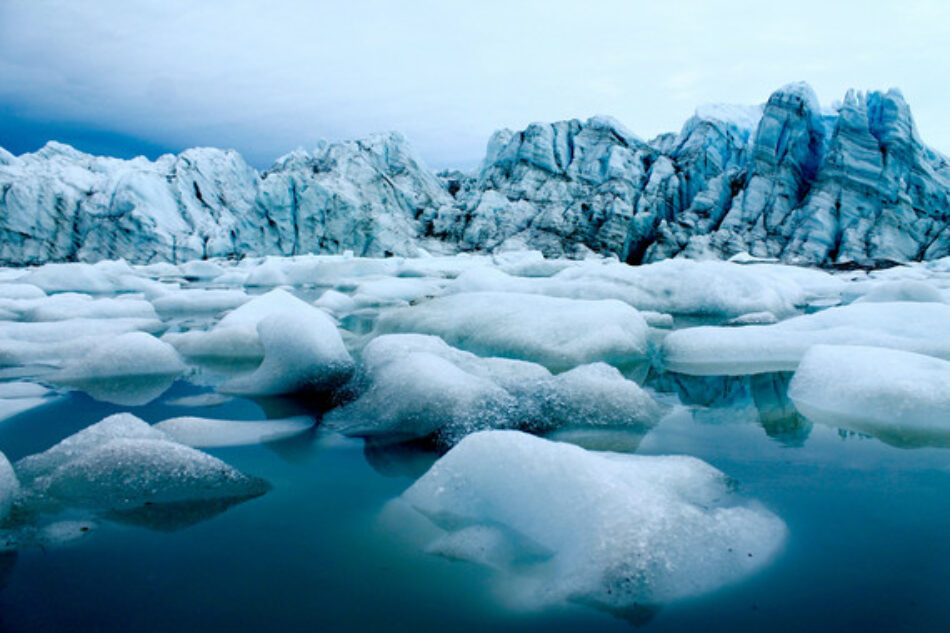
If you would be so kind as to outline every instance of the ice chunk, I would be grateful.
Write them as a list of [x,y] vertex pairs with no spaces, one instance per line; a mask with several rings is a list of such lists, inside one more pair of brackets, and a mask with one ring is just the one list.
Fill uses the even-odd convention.
[[19,482],[12,466],[4,454],[0,451],[0,523],[5,519],[11,507],[19,492]]
[[264,352],[264,360],[254,373],[230,379],[220,387],[223,392],[251,395],[275,395],[299,393],[328,393],[346,382],[353,373],[354,364],[332,319],[320,310],[308,306],[307,311],[272,314],[259,322],[257,329]]
[[674,331],[665,338],[662,349],[663,362],[667,370],[694,375],[740,375],[794,370],[807,349],[816,344],[844,344],[867,345],[897,349],[950,359],[950,305],[934,303],[898,302],[867,302],[832,308],[811,314],[795,317],[773,325],[738,327],[698,327]]
[[437,298],[411,307],[394,309],[381,315],[377,327],[380,332],[414,332],[438,335],[450,344],[481,355],[511,357],[539,363],[554,371],[562,371],[581,364],[602,361],[620,367],[634,366],[646,360],[648,328],[645,321],[634,308],[615,300],[587,301],[527,294],[478,292],[460,294]]
[[168,440],[167,436],[132,414],[120,413],[108,417],[66,438],[45,452],[23,458],[16,463],[16,471],[24,485],[28,485],[38,478],[49,476],[58,467],[112,440],[122,438]]
[[223,274],[224,270],[221,266],[214,262],[205,260],[194,260],[183,263],[179,266],[182,276],[190,280],[211,280]]
[[196,417],[177,417],[154,424],[154,428],[161,431],[177,442],[194,447],[215,447],[254,444],[279,440],[300,434],[314,427],[314,420],[306,417],[257,421],[246,421],[226,420]]
[[667,313],[733,317],[752,312],[768,311],[783,316],[793,314],[797,306],[804,305],[820,297],[837,296],[844,284],[827,273],[788,266],[763,264],[745,265],[715,261],[696,261],[676,259],[635,267],[617,263],[587,262],[569,267],[549,278],[532,279],[512,277],[494,269],[478,268],[464,273],[448,287],[450,292],[494,291],[532,293],[581,299],[619,299],[639,309]]
[[0,298],[5,299],[18,300],[41,299],[45,297],[46,293],[38,287],[32,284],[14,283],[4,283],[0,285]]
[[227,314],[210,331],[190,331],[182,333],[168,333],[162,339],[175,346],[183,355],[198,358],[248,359],[255,360],[263,357],[263,349],[257,330],[258,325],[262,320],[271,315],[284,313],[301,313],[322,315],[323,313],[282,289],[276,289],[254,298]]
[[26,321],[58,321],[77,318],[101,319],[128,318],[155,320],[159,318],[151,304],[143,299],[122,297],[117,299],[109,298],[93,299],[90,295],[71,293],[63,293],[27,303],[21,307],[21,318]]
[[[515,431],[487,431],[468,435],[401,496],[401,500],[429,519],[444,532],[429,545],[431,550],[504,568],[516,577],[519,598],[538,602],[575,601],[623,612],[637,605],[653,605],[708,592],[738,580],[766,566],[777,555],[788,533],[783,521],[768,511],[737,498],[728,477],[703,461],[685,456],[655,457],[590,452],[569,444],[553,442]],[[512,553],[521,553],[521,560],[511,561]]]
[[166,440],[125,438],[111,440],[58,467],[49,477],[44,492],[48,495],[70,505],[102,509],[124,510],[150,504],[163,504],[220,499],[250,498],[265,493],[268,487],[262,480],[245,475],[217,458],[180,444]]
[[241,290],[222,290],[186,289],[168,293],[151,300],[155,310],[164,317],[198,314],[213,314],[233,309],[249,301],[250,297]]
[[932,302],[943,303],[948,301],[943,294],[932,284],[924,281],[912,280],[896,280],[879,283],[872,283],[870,290],[856,299],[854,303],[865,302]]
[[19,281],[37,286],[47,293],[58,292],[79,292],[97,294],[113,292],[116,288],[116,284],[103,269],[86,263],[54,263],[42,266],[22,277]]
[[380,336],[369,343],[363,351],[363,373],[369,387],[356,401],[329,413],[325,420],[349,435],[400,440],[434,436],[442,444],[451,445],[472,431],[493,428],[519,428],[541,431],[568,426],[583,427],[598,426],[649,427],[659,418],[659,406],[636,383],[626,380],[617,369],[602,363],[581,366],[553,377],[544,367],[533,363],[501,358],[483,358],[453,348],[437,337],[409,334]]
[[66,360],[84,356],[104,342],[118,335],[139,330],[154,331],[161,329],[161,323],[157,320],[117,318],[113,319],[70,319],[62,321],[29,323],[0,323],[0,366],[23,365],[45,362],[57,364]]
[[950,445],[950,362],[914,353],[875,347],[816,345],[805,354],[790,384],[788,394],[798,411],[810,420],[876,436],[887,442],[903,446]]
[[356,308],[356,303],[352,298],[345,294],[334,290],[326,290],[313,305],[338,316],[354,311]]
[[147,403],[165,391],[184,370],[185,366],[174,347],[140,331],[121,335],[103,342],[84,356],[72,361],[50,379],[55,383],[79,388],[98,399],[125,405],[139,405]]
[[616,368],[602,363],[595,363],[581,366],[553,377],[542,393],[540,422],[531,428],[554,429],[573,426],[634,427],[639,426],[645,431],[659,420],[661,413],[659,405],[635,382],[625,379]]
[[0,384],[0,420],[6,419],[28,410],[51,403],[56,400],[51,390],[36,384],[27,382],[7,382]]

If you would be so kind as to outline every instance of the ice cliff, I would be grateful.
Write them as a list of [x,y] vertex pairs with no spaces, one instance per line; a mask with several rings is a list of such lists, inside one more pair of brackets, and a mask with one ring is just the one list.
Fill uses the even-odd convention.
[[762,107],[710,106],[699,108],[679,132],[644,141],[608,117],[532,125],[520,132],[501,130],[491,137],[482,166],[473,173],[430,173],[400,134],[377,135],[364,140],[322,144],[311,153],[295,151],[258,174],[236,152],[200,147],[153,161],[93,157],[52,141],[38,152],[17,157],[0,149],[0,262],[10,264],[122,258],[138,263],[249,255],[353,252],[365,256],[416,255],[420,250],[445,252],[533,247],[549,255],[580,255],[592,249],[633,264],[673,257],[728,257],[740,252],[806,264],[872,267],[896,261],[931,259],[950,255],[950,160],[924,145],[900,91],[850,93],[834,108],[822,110],[811,87],[800,83],[779,88]]

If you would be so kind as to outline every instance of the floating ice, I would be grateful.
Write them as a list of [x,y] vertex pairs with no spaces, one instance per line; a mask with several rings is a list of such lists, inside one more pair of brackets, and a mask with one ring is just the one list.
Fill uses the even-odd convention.
[[380,316],[377,327],[380,332],[414,332],[438,335],[451,345],[482,355],[511,357],[539,363],[554,371],[562,371],[581,364],[602,361],[620,367],[630,367],[646,361],[648,325],[636,310],[616,300],[589,301],[516,293],[475,292],[441,297],[410,307],[393,309]]
[[184,370],[185,366],[175,349],[170,345],[144,332],[131,332],[104,341],[84,356],[71,361],[59,372],[49,379],[55,383],[79,388],[98,399],[128,406],[145,404],[164,392]]
[[569,444],[553,442],[515,431],[489,431],[468,435],[399,498],[445,531],[430,544],[430,551],[500,567],[516,576],[519,599],[545,603],[571,600],[625,613],[637,605],[654,605],[715,590],[765,567],[781,549],[787,530],[783,522],[769,511],[735,497],[729,478],[703,461],[686,456],[654,457],[590,452]]
[[156,320],[159,318],[152,305],[143,299],[126,297],[118,298],[104,298],[94,299],[89,295],[73,293],[61,293],[42,299],[21,303],[21,319],[27,321],[58,321],[77,318],[102,319],[123,318],[132,318]]
[[897,302],[867,302],[832,308],[817,313],[799,316],[772,325],[735,328],[706,326],[673,331],[663,342],[662,358],[666,369],[691,375],[739,375],[794,370],[807,349],[816,344],[844,344],[867,345],[897,349],[950,359],[950,305],[937,303]]
[[51,403],[56,399],[50,395],[55,392],[34,383],[24,382],[8,382],[0,384],[0,420],[6,419],[28,410]]
[[15,499],[19,492],[19,482],[12,466],[4,454],[0,451],[0,523],[5,519]]
[[306,417],[258,421],[248,421],[226,420],[196,417],[177,417],[154,424],[154,428],[161,431],[177,442],[196,448],[246,445],[281,440],[303,433],[314,426],[314,420]]
[[235,377],[221,386],[222,392],[251,395],[275,395],[299,393],[328,393],[344,384],[354,371],[354,364],[332,319],[320,310],[308,306],[307,311],[272,314],[259,322],[257,329],[264,352],[264,358],[260,366],[252,374]]
[[46,293],[38,287],[32,284],[14,283],[2,283],[0,286],[0,299],[20,300],[41,299],[45,297]]
[[103,269],[86,263],[47,264],[34,270],[18,280],[38,287],[47,293],[58,292],[78,292],[96,294],[113,292],[116,288],[116,284]]
[[185,356],[212,359],[261,359],[264,352],[257,329],[259,322],[271,315],[285,313],[302,313],[323,315],[320,311],[282,289],[276,289],[254,298],[227,314],[209,331],[191,331],[180,333],[168,333],[162,339],[173,345]]
[[950,445],[950,362],[914,353],[874,347],[817,345],[809,349],[802,359],[790,385],[788,395],[800,413],[813,421],[874,435],[890,443],[903,446]]
[[58,467],[49,477],[44,489],[45,494],[71,505],[103,509],[121,510],[149,504],[162,504],[221,499],[249,498],[267,492],[267,484],[261,480],[245,475],[218,459],[189,447],[170,441],[157,439],[114,439],[83,454]]
[[[913,280],[896,280],[877,283],[872,283],[871,288],[864,294],[856,299],[854,303],[865,302],[931,302],[944,303],[948,300],[934,285],[925,281]],[[855,284],[859,287],[863,284]]]
[[619,263],[587,262],[569,267],[549,278],[524,278],[512,277],[496,269],[478,268],[462,274],[448,289],[454,292],[495,291],[529,293],[583,299],[619,299],[639,309],[667,313],[733,317],[748,313],[766,311],[785,316],[795,313],[795,308],[819,297],[837,296],[844,282],[820,271],[768,264],[744,265],[715,261],[695,261],[676,259],[635,267]]
[[66,438],[45,452],[23,458],[15,464],[16,471],[24,485],[30,485],[34,480],[48,476],[60,466],[86,453],[115,439],[144,439],[167,440],[167,436],[132,414],[120,413],[108,417]]
[[185,289],[167,293],[152,300],[152,304],[157,312],[165,317],[188,315],[204,313],[213,314],[233,309],[249,301],[250,297],[242,291],[236,290]]
[[363,351],[363,371],[369,386],[357,400],[328,414],[326,420],[349,435],[404,440],[436,435],[441,443],[451,445],[472,431],[493,428],[520,428],[543,431],[566,426],[588,427],[592,426],[649,427],[659,418],[660,408],[637,384],[624,378],[617,369],[602,363],[581,366],[553,377],[544,367],[530,362],[501,358],[483,358],[452,348],[438,337],[410,334],[381,336],[371,341]]

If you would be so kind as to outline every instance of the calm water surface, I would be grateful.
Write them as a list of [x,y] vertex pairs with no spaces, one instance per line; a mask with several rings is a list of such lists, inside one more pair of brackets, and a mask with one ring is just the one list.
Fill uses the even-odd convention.
[[[143,526],[100,519],[87,536],[61,547],[27,549],[0,558],[0,631],[7,633],[61,631],[256,631],[630,631],[633,623],[580,605],[525,612],[505,600],[492,570],[427,554],[379,518],[384,504],[404,491],[435,457],[418,451],[370,448],[317,426],[311,434],[271,444],[208,451],[245,472],[266,478],[274,487],[269,493],[212,516],[187,516]],[[743,582],[702,597],[663,606],[642,631],[950,631],[950,451],[936,448],[903,449],[869,438],[781,417],[765,424],[740,385],[713,382],[682,396],[715,406],[676,410],[640,441],[638,452],[645,454],[689,454],[704,459],[736,479],[745,495],[759,500],[787,522],[790,535],[785,551],[767,569]],[[187,414],[235,419],[258,419],[267,414],[259,403],[238,399],[213,407],[191,409],[166,405],[165,401],[200,392],[196,386],[178,383],[156,403],[132,409],[103,404],[75,392],[59,402],[0,423],[0,448],[12,461],[47,447],[110,413],[128,409],[150,422]],[[271,416],[283,413],[269,403]]]

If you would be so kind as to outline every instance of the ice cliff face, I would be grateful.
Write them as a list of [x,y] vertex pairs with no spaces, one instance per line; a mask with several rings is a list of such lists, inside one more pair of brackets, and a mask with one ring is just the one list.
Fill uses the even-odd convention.
[[137,262],[251,254],[333,253],[351,250],[360,255],[415,255],[418,250],[490,250],[528,246],[552,255],[576,255],[592,250],[637,263],[676,256],[727,257],[740,252],[817,265],[876,266],[887,262],[938,258],[950,253],[950,161],[922,143],[900,92],[849,93],[836,109],[823,111],[809,86],[794,83],[775,92],[763,107],[701,107],[679,132],[645,142],[608,117],[532,125],[520,132],[502,130],[491,137],[483,164],[474,174],[428,172],[400,135],[379,135],[366,140],[322,145],[311,154],[295,151],[259,175],[233,151],[194,149],[153,162],[92,157],[54,142],[33,154],[16,157],[0,150],[0,262],[29,263],[121,257]]

